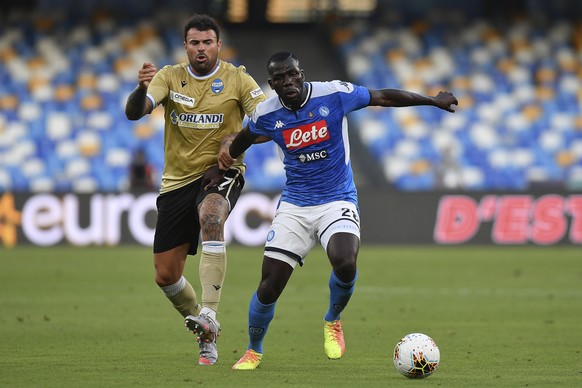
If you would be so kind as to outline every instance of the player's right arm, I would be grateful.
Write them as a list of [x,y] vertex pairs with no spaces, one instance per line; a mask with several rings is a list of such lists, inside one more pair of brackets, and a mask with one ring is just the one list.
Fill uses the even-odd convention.
[[130,120],[137,120],[147,114],[151,113],[153,106],[152,102],[146,97],[148,87],[155,74],[157,73],[157,68],[151,62],[145,62],[138,73],[138,85],[134,91],[129,96],[126,103],[125,111],[126,117]]
[[221,143],[220,151],[218,156],[219,168],[223,170],[226,170],[232,166],[238,157],[246,151],[252,144],[269,140],[266,137],[252,134],[249,127],[247,125],[245,128],[236,134],[236,136],[232,135],[226,136]]

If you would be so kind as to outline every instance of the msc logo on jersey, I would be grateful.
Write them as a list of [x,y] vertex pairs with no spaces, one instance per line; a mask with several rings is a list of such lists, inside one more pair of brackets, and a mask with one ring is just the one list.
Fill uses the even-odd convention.
[[194,105],[195,100],[192,98],[188,96],[177,93],[173,91],[170,91],[170,99],[175,102],[189,107],[193,107]]
[[214,129],[219,128],[223,121],[224,114],[204,114],[182,113],[177,114],[175,111],[172,111],[170,115],[172,123],[184,127],[192,128],[197,129]]
[[326,122],[324,119],[316,122],[307,124],[296,128],[284,130],[282,133],[287,149],[290,150],[304,147],[322,142],[330,138]]
[[216,80],[212,81],[211,88],[212,92],[216,94],[221,93],[224,88],[224,84],[222,80],[220,79],[214,79]]
[[300,154],[297,158],[301,163],[305,163],[319,160],[326,159],[328,155],[328,154],[327,150],[319,150],[321,151],[316,151],[309,153],[304,153]]

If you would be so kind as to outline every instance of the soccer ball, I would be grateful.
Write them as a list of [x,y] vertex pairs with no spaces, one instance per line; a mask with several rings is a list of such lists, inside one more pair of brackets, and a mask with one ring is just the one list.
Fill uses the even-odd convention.
[[394,364],[397,370],[406,377],[413,379],[417,379],[424,378],[432,374],[436,369],[440,360],[440,351],[433,339],[426,335],[421,333],[413,333],[407,335],[398,342],[394,349]]

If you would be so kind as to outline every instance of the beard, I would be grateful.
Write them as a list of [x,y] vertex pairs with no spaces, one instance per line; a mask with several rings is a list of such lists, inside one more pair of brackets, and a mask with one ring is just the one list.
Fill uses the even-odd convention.
[[190,65],[195,74],[200,75],[205,75],[212,71],[216,65],[217,61],[217,58],[213,59],[205,55],[205,59],[202,61],[200,61],[197,54],[196,56],[190,59]]

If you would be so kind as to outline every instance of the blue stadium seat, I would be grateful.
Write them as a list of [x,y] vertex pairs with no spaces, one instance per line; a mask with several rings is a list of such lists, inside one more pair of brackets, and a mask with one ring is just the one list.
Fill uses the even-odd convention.
[[[481,2],[466,2],[462,9],[450,14],[414,11],[393,13],[386,23],[345,22],[338,27],[337,51],[344,61],[349,80],[370,88],[398,88],[433,94],[442,89],[452,90],[461,100],[455,116],[431,107],[413,107],[413,118],[403,119],[397,109],[362,109],[350,115],[351,128],[380,166],[384,166],[386,180],[401,191],[423,191],[436,189],[495,190],[524,190],[544,179],[571,187],[582,186],[582,115],[580,69],[581,47],[573,40],[571,15],[561,2],[535,2],[547,17],[512,23],[500,19],[480,17]],[[136,123],[127,120],[122,112],[125,99],[135,86],[136,71],[144,58],[160,63],[174,63],[174,53],[181,50],[182,38],[179,31],[161,16],[148,13],[154,2],[134,0],[140,5],[138,14],[115,19],[110,27],[97,24],[90,27],[78,22],[94,11],[81,1],[69,14],[60,16],[52,29],[36,31],[33,18],[23,15],[6,18],[0,29],[0,50],[4,50],[0,68],[0,124],[5,134],[16,126],[27,128],[12,141],[0,144],[1,155],[12,155],[27,143],[30,161],[36,158],[44,161],[44,172],[24,164],[0,158],[0,190],[32,190],[52,187],[56,191],[75,190],[76,184],[67,174],[67,166],[76,158],[89,159],[89,170],[79,176],[86,188],[96,181],[97,190],[108,191],[123,190],[127,184],[129,165],[107,165],[107,155],[120,148],[131,152],[142,148],[159,175],[163,169],[163,129],[155,117],[146,117]],[[247,153],[247,189],[279,191],[286,180],[274,144],[252,146]],[[137,34],[143,21],[156,25],[153,42],[134,42],[125,49],[124,38]],[[98,151],[75,149],[79,138],[87,132],[95,134]],[[51,10],[69,2],[42,0],[36,6],[48,17],[55,17]],[[56,91],[71,86],[74,94],[55,99]],[[426,171],[412,168],[417,161],[425,163]],[[67,36],[64,45],[55,44]],[[55,185],[46,185],[47,179],[52,179]]]

